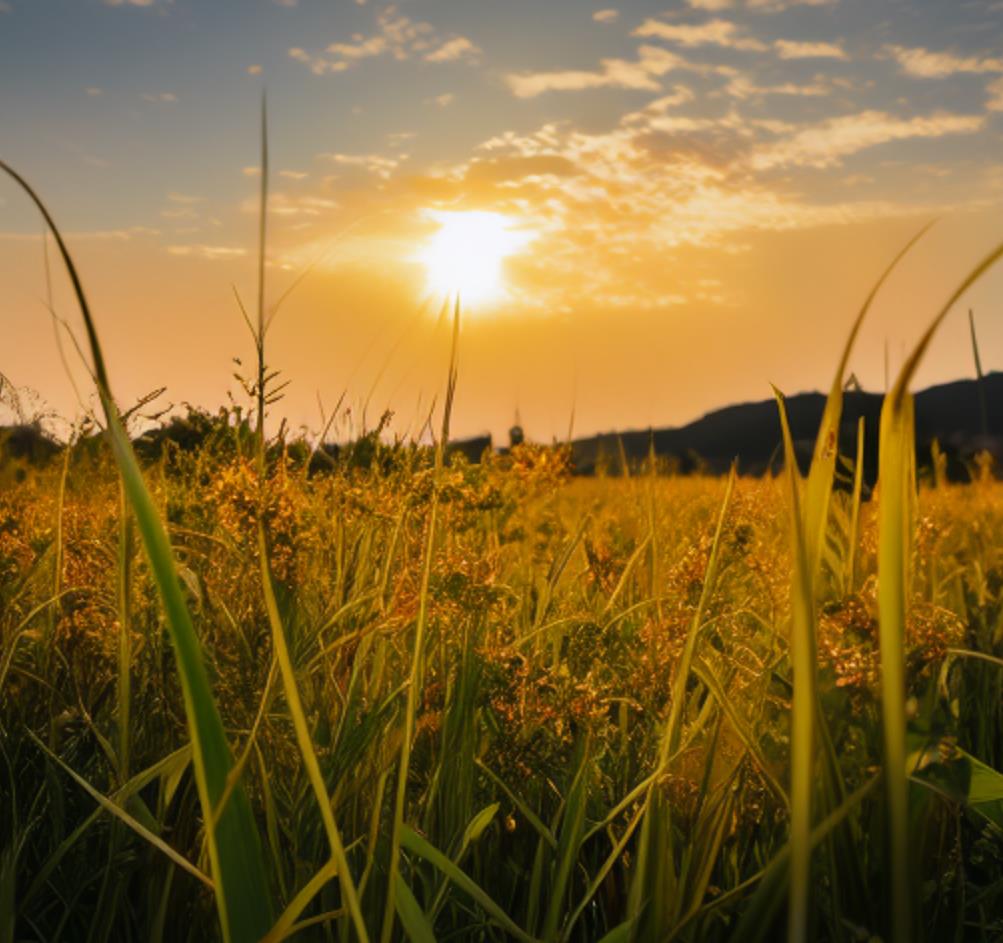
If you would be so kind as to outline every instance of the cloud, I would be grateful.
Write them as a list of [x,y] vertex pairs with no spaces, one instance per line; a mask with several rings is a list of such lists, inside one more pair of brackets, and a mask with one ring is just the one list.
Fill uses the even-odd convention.
[[198,244],[194,245],[171,245],[167,247],[167,252],[171,255],[182,257],[194,257],[210,261],[231,260],[244,257],[248,253],[245,248]]
[[280,170],[279,176],[286,179],[298,181],[305,179],[309,176],[307,172],[291,170]]
[[246,72],[250,75],[261,75],[263,71],[262,66],[258,64],[254,64],[247,67]]
[[6,0],[0,0],[0,15],[9,13],[13,12],[13,6]]
[[984,116],[940,113],[931,116],[903,119],[878,111],[865,111],[860,113],[829,119],[819,124],[803,128],[787,139],[758,148],[751,156],[750,165],[754,170],[767,170],[788,166],[823,168],[839,165],[843,158],[869,148],[893,141],[914,138],[936,138],[948,135],[974,133],[982,129],[985,123]]
[[671,93],[648,102],[642,109],[624,115],[620,124],[628,125],[640,122],[648,122],[653,118],[665,115],[671,109],[690,102],[694,100],[695,96],[691,88],[677,83]]
[[[135,238],[144,237],[154,237],[160,235],[160,229],[142,226],[135,226],[124,229],[104,230],[63,231],[62,235],[68,240],[130,241]],[[37,234],[16,232],[0,232],[0,238],[13,241],[27,241],[32,242],[38,239]]]
[[376,154],[323,153],[316,156],[330,161],[338,165],[358,168],[385,179],[389,178],[401,163],[409,159],[407,154],[391,156]]
[[831,94],[831,88],[823,83],[818,76],[813,82],[806,84],[800,84],[792,82],[781,83],[772,85],[757,85],[745,76],[737,76],[729,80],[724,90],[731,96],[741,100],[761,96],[772,96],[817,97]]
[[619,12],[617,9],[609,8],[597,10],[593,13],[592,18],[595,22],[602,23],[611,23],[616,21],[619,17]]
[[989,98],[986,103],[987,110],[996,111],[1003,111],[1003,77],[990,83],[986,88]]
[[713,19],[697,25],[679,24],[671,24],[648,18],[632,34],[636,36],[646,38],[659,38],[687,47],[694,47],[710,45],[748,51],[764,51],[767,47],[761,42],[752,38],[742,36],[740,28],[730,21],[719,19]]
[[280,7],[291,8],[298,6],[298,0],[273,0],[274,3]]
[[353,43],[333,43],[327,47],[327,52],[348,60],[354,60],[367,58],[380,55],[389,50],[389,46],[386,37],[382,35],[371,36],[367,38],[357,34]]
[[104,0],[105,5],[116,7],[124,6],[149,7],[154,5],[155,0]]
[[[529,133],[506,131],[484,142],[471,160],[418,183],[411,177],[408,194],[416,206],[442,205],[492,209],[530,220],[541,234],[532,255],[520,259],[512,273],[528,304],[550,312],[586,299],[609,306],[660,307],[692,301],[726,303],[719,286],[696,284],[705,272],[681,270],[667,284],[665,267],[674,265],[667,254],[683,248],[742,250],[737,234],[755,230],[778,232],[919,213],[919,207],[878,200],[813,201],[799,193],[787,193],[758,179],[749,159],[765,146],[795,138],[804,128],[776,121],[768,129],[731,111],[723,115],[696,117],[675,113],[696,97],[686,86],[677,86],[670,94],[654,97],[640,109],[628,113],[610,130],[590,134],[577,129],[569,122],[548,123]],[[388,199],[407,201],[397,190]]]
[[103,89],[98,87],[90,86],[84,88],[84,93],[90,97],[95,97],[99,96],[103,94]]
[[331,44],[321,53],[312,53],[300,47],[292,47],[288,53],[291,58],[308,66],[313,73],[319,75],[341,73],[366,59],[388,55],[400,62],[417,57],[433,63],[460,61],[474,61],[481,51],[473,41],[463,36],[440,36],[430,23],[414,20],[400,13],[394,4],[384,9],[376,19],[377,32],[371,35],[356,33],[350,37],[350,42],[339,41]]
[[445,42],[437,49],[424,56],[425,61],[436,63],[464,60],[475,60],[481,53],[481,49],[466,37],[459,36]]
[[158,93],[146,93],[142,95],[143,100],[154,103],[175,103],[178,101],[177,97],[174,93],[166,92],[162,92]]
[[838,43],[793,41],[780,39],[773,43],[779,57],[786,60],[793,59],[828,58],[843,60],[848,58],[846,53]]
[[905,74],[921,78],[942,78],[959,73],[983,74],[988,73],[1003,73],[1003,59],[974,56],[959,56],[949,52],[934,52],[922,47],[912,48],[889,44],[883,47],[883,52],[895,60]]
[[746,0],[747,9],[758,12],[769,13],[779,13],[796,6],[821,7],[836,4],[838,0]]
[[796,6],[818,7],[835,4],[839,0],[744,0],[743,4],[732,0],[685,0],[690,8],[710,12],[720,12],[742,6],[749,11],[764,13],[779,13]]
[[[274,191],[269,194],[268,205],[268,212],[270,216],[288,219],[298,219],[318,217],[328,214],[339,207],[339,203],[335,200],[326,197],[306,194],[292,195],[279,191]],[[255,215],[260,212],[260,198],[256,195],[243,201],[240,207],[243,213]]]
[[203,197],[175,192],[170,192],[167,197],[170,202],[181,205],[193,205],[204,201]]
[[[531,253],[519,253],[508,271],[519,303],[544,313],[571,310],[593,303],[642,309],[683,303],[732,304],[739,300],[730,288],[700,282],[715,271],[690,262],[712,256],[689,254],[713,249],[717,266],[726,252],[737,253],[754,242],[753,233],[795,231],[936,212],[944,206],[917,196],[880,198],[845,181],[848,174],[872,168],[855,166],[829,175],[819,187],[815,167],[836,167],[851,154],[896,140],[895,156],[908,161],[909,140],[976,132],[986,124],[984,116],[933,114],[913,118],[871,111],[825,119],[792,120],[799,110],[789,109],[780,121],[773,113],[741,108],[741,100],[707,97],[702,82],[689,87],[647,72],[645,78],[658,86],[607,127],[585,131],[571,121],[551,121],[532,130],[506,130],[487,139],[465,160],[405,174],[398,168],[378,182],[345,172],[325,183],[345,214],[383,220],[382,208],[393,208],[394,223],[374,222],[370,239],[415,240],[422,233],[408,228],[426,207],[489,210],[525,220],[540,235]],[[836,89],[831,81],[818,77],[802,85],[749,73],[745,94],[812,95]],[[563,73],[543,73],[521,90],[536,95],[541,89],[579,87]],[[347,154],[332,161],[374,174],[373,155]],[[616,69],[605,66],[584,72],[586,84],[607,83]],[[325,232],[327,217],[317,219],[314,234]],[[396,160],[396,149],[389,149],[384,157]]]
[[454,93],[446,92],[448,93],[443,93],[430,99],[426,99],[426,103],[430,103],[442,108],[448,107],[450,105],[455,101],[456,97]]
[[505,79],[513,93],[519,98],[530,98],[549,91],[575,91],[599,88],[615,88],[656,91],[661,88],[656,79],[675,69],[693,68],[686,60],[672,52],[654,46],[640,46],[639,58],[634,62],[621,59],[601,59],[599,70],[571,70],[531,73],[516,73],[507,75]]

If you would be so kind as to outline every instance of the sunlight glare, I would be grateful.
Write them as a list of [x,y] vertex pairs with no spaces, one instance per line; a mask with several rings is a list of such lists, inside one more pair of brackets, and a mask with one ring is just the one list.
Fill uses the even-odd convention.
[[427,289],[435,296],[452,297],[458,293],[464,307],[483,306],[503,300],[507,294],[503,266],[506,259],[533,240],[535,234],[516,228],[517,221],[500,213],[487,211],[452,211],[428,210],[425,215],[441,225],[415,258],[425,266]]

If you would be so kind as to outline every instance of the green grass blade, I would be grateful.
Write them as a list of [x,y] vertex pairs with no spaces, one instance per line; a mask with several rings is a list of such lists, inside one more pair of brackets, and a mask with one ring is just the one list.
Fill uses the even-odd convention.
[[398,917],[411,943],[436,943],[434,931],[426,916],[407,883],[399,873],[396,876],[395,901]]
[[399,866],[399,851],[404,820],[407,788],[419,696],[422,690],[426,632],[428,624],[429,594],[438,519],[441,481],[446,447],[448,443],[450,419],[457,378],[457,363],[460,322],[460,304],[457,296],[454,310],[452,339],[444,405],[441,434],[436,444],[433,475],[433,486],[423,556],[418,606],[408,681],[400,758],[398,768],[388,872],[389,879],[380,940],[384,943],[389,943],[392,937],[395,908],[396,877]]
[[[658,848],[657,834],[665,824],[666,814],[655,792],[658,780],[666,770],[679,745],[687,685],[705,612],[716,589],[722,537],[736,482],[737,472],[733,464],[729,475],[710,551],[700,596],[673,679],[669,714],[661,738],[657,767],[644,790],[644,810],[628,902],[628,912],[633,934],[651,932],[641,924],[642,914],[653,894],[661,894],[661,890],[652,890],[662,884],[660,876],[675,868],[671,844]],[[666,928],[657,926],[660,921],[656,916],[653,930],[660,932]],[[660,899],[653,902],[660,908]]]
[[560,828],[553,879],[549,888],[550,900],[544,920],[542,937],[546,940],[556,940],[561,919],[565,913],[567,892],[581,845],[586,810],[589,762],[589,749],[587,741],[582,749],[577,771],[568,793]]
[[[75,266],[59,231],[43,203],[27,182],[1,160],[0,168],[18,183],[38,208],[56,240],[80,305],[91,350],[94,374],[107,425],[106,432],[160,596],[179,671],[193,757],[196,783],[205,820],[210,822],[213,808],[224,790],[232,759],[222,723],[214,701],[200,646],[184,597],[168,536],[145,482],[112,397],[97,331]],[[206,836],[223,939],[238,942],[259,940],[271,923],[271,903],[257,828],[245,792],[237,789],[215,829],[208,827]]]
[[43,752],[49,757],[98,803],[100,807],[122,822],[184,870],[213,890],[213,881],[193,864],[131,815],[122,807],[101,793],[51,751],[29,730],[29,735]]
[[906,244],[892,260],[874,285],[857,315],[846,342],[828,395],[808,477],[804,502],[805,526],[805,538],[809,556],[810,571],[813,584],[817,579],[824,546],[827,517],[837,456],[843,401],[843,380],[853,347],[864,320],[881,288],[901,261],[934,223],[930,222],[921,228]]
[[802,516],[799,474],[782,394],[775,390],[782,427],[785,458],[785,473],[790,493],[791,542],[792,562],[790,657],[793,675],[790,760],[791,768],[790,806],[791,812],[791,874],[788,919],[788,940],[792,942],[806,940],[811,880],[811,832],[814,753],[814,724],[816,705],[814,601],[809,556]]
[[862,415],[858,421],[856,460],[854,470],[854,482],[851,500],[850,523],[848,539],[848,549],[844,579],[845,593],[852,594],[856,591],[856,564],[859,534],[860,508],[861,510],[864,469],[865,441],[865,422]]
[[907,392],[911,380],[940,324],[966,290],[1003,256],[1003,242],[984,257],[944,303],[905,362],[882,407],[879,450],[879,538],[878,567],[879,641],[881,669],[881,690],[889,832],[892,927],[892,939],[897,943],[906,943],[911,937],[909,878],[908,787],[906,764],[905,663],[905,636],[909,580],[909,541],[913,509],[915,469],[915,439],[912,401]]
[[293,664],[279,610],[268,562],[264,523],[260,516],[257,524],[260,571],[276,660],[278,664],[299,750],[318,804],[338,877],[344,902],[350,914],[359,940],[367,943],[368,936],[361,910],[357,890],[352,878],[341,836],[334,818],[332,805],[313,744],[309,726],[298,690]]
[[485,891],[446,856],[405,824],[401,830],[401,847],[425,860],[436,868],[458,888],[470,897],[489,917],[510,934],[525,943],[536,943],[534,938],[521,929]]

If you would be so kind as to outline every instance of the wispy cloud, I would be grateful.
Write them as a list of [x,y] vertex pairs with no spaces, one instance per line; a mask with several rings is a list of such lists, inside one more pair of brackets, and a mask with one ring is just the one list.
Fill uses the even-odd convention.
[[166,92],[160,92],[158,93],[146,93],[142,95],[143,100],[152,103],[161,103],[172,104],[177,102],[178,98],[174,93]]
[[737,25],[727,20],[713,19],[697,25],[667,23],[659,20],[647,19],[634,31],[633,35],[645,38],[657,38],[676,43],[685,47],[717,46],[747,51],[764,51],[767,47],[757,39],[745,36]]
[[[280,217],[287,220],[307,219],[328,215],[339,207],[339,202],[326,196],[306,194],[290,194],[280,191],[274,191],[269,194],[268,205],[269,216]],[[245,214],[254,215],[260,212],[260,198],[256,195],[242,201],[240,208]]]
[[820,97],[831,93],[831,87],[826,84],[818,77],[809,83],[801,83],[789,82],[761,85],[757,84],[747,77],[743,76],[736,76],[727,83],[725,90],[729,95],[740,100],[764,96]]
[[[156,237],[162,233],[159,229],[143,226],[135,226],[127,228],[110,230],[86,230],[64,231],[63,236],[68,240],[91,240],[124,242],[143,237]],[[35,233],[11,232],[0,232],[0,239],[15,241],[35,241],[39,237]]]
[[986,90],[989,97],[986,103],[986,107],[992,111],[1003,111],[1003,77],[992,82],[988,85]]
[[439,107],[444,108],[452,104],[456,99],[455,93],[447,92],[426,100],[426,103],[434,104]]
[[363,154],[328,153],[316,155],[320,158],[328,160],[337,165],[361,169],[384,179],[388,179],[403,161],[408,160],[408,154],[402,154],[393,156],[371,153]]
[[13,12],[13,6],[6,0],[0,0],[0,14],[7,14]]
[[774,42],[774,46],[780,59],[800,59],[823,58],[845,60],[849,57],[839,43],[794,41],[779,39]]
[[182,257],[193,257],[211,261],[223,261],[241,258],[247,254],[246,248],[201,244],[193,245],[171,245],[167,247],[167,252],[171,255]]
[[157,0],[104,0],[105,5],[116,7],[124,6],[145,7],[152,7]]
[[894,141],[915,138],[937,138],[947,135],[974,133],[982,129],[985,123],[984,116],[940,113],[931,116],[902,119],[881,111],[869,111],[833,118],[801,130],[784,140],[758,148],[751,157],[750,164],[755,170],[770,170],[778,167],[797,166],[824,168],[839,165],[842,159],[863,150]]
[[436,63],[464,60],[473,61],[477,59],[481,53],[481,49],[466,37],[458,36],[447,41],[433,51],[423,56],[426,61]]
[[981,74],[992,73],[1003,73],[1003,59],[994,57],[972,56],[961,56],[952,52],[932,51],[922,47],[906,47],[890,44],[883,47],[884,53],[896,61],[903,72],[914,77],[927,78],[942,78],[959,73]]
[[84,93],[90,97],[95,97],[99,96],[103,94],[103,89],[98,87],[93,86],[89,86],[84,88]]
[[475,62],[482,50],[466,36],[441,36],[430,23],[414,20],[400,13],[396,6],[389,6],[379,14],[376,22],[377,30],[373,35],[353,34],[350,42],[341,41],[332,43],[321,53],[312,53],[300,46],[289,49],[289,56],[307,66],[317,75],[334,74],[345,71],[363,60],[386,55],[400,61],[418,57],[433,63],[461,61]]
[[821,7],[835,5],[839,0],[746,0],[745,6],[750,10],[767,13],[780,13],[797,6],[816,7]]
[[654,91],[661,88],[657,78],[677,69],[694,68],[685,59],[670,51],[657,47],[644,45],[640,47],[638,60],[632,61],[617,59],[604,59],[600,61],[600,68],[595,70],[571,70],[518,73],[508,74],[505,79],[513,93],[519,98],[531,98],[549,91],[576,91],[601,88],[616,88]]
[[711,12],[719,12],[735,8],[740,6],[752,11],[767,13],[779,13],[795,6],[801,6],[818,7],[835,4],[839,0],[743,0],[739,3],[734,0],[685,0],[690,8]]
[[611,23],[616,21],[619,17],[619,11],[613,8],[599,9],[593,13],[592,18],[595,22],[604,23]]

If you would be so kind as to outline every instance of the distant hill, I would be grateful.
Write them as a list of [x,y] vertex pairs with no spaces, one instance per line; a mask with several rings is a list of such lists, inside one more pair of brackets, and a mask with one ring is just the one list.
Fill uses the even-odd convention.
[[[700,470],[723,474],[736,459],[740,473],[755,476],[780,467],[781,434],[776,402],[771,399],[719,408],[682,427],[604,433],[572,441],[574,468],[578,474],[622,473],[624,459],[631,470],[640,468],[653,442],[656,455],[684,473]],[[1003,372],[994,372],[983,378],[987,410],[985,434],[977,381],[965,380],[934,386],[915,394],[918,460],[928,465],[932,440],[937,439],[948,460],[948,474],[957,481],[968,478],[967,464],[976,453],[986,449],[996,457],[996,467],[1003,470]],[[845,394],[839,446],[842,455],[855,455],[858,418],[865,418],[865,476],[871,484],[876,479],[878,432],[883,394],[847,390]],[[213,435],[222,419],[196,410],[185,417],[178,417],[135,440],[138,453],[148,461],[156,457],[168,439],[181,449],[193,449]],[[0,467],[12,463],[20,466],[46,464],[61,448],[36,425],[0,427]],[[806,472],[825,405],[823,393],[804,393],[787,397],[786,406],[799,463]],[[451,441],[449,450],[475,462],[493,445],[490,435]],[[336,457],[342,448],[325,446],[324,453]],[[241,434],[251,434],[245,422]]]
[[[647,457],[652,439],[657,457],[673,460],[684,473],[701,468],[718,473],[726,471],[736,458],[741,473],[757,475],[779,466],[781,433],[776,402],[772,399],[724,407],[682,427],[605,433],[572,441],[575,467],[580,474],[592,474],[601,469],[617,475],[625,455],[629,467],[637,467]],[[921,463],[928,463],[932,441],[935,437],[948,457],[949,473],[956,478],[966,478],[965,462],[982,449],[988,449],[1003,467],[1003,373],[993,372],[984,378],[987,413],[987,435],[983,435],[980,399],[976,380],[965,380],[934,386],[915,394],[917,453]],[[855,455],[858,419],[862,416],[865,422],[865,474],[871,483],[876,479],[878,433],[883,394],[849,391],[845,393],[839,445],[841,454]],[[804,393],[788,397],[785,403],[800,465],[807,469],[825,404],[823,393]]]

